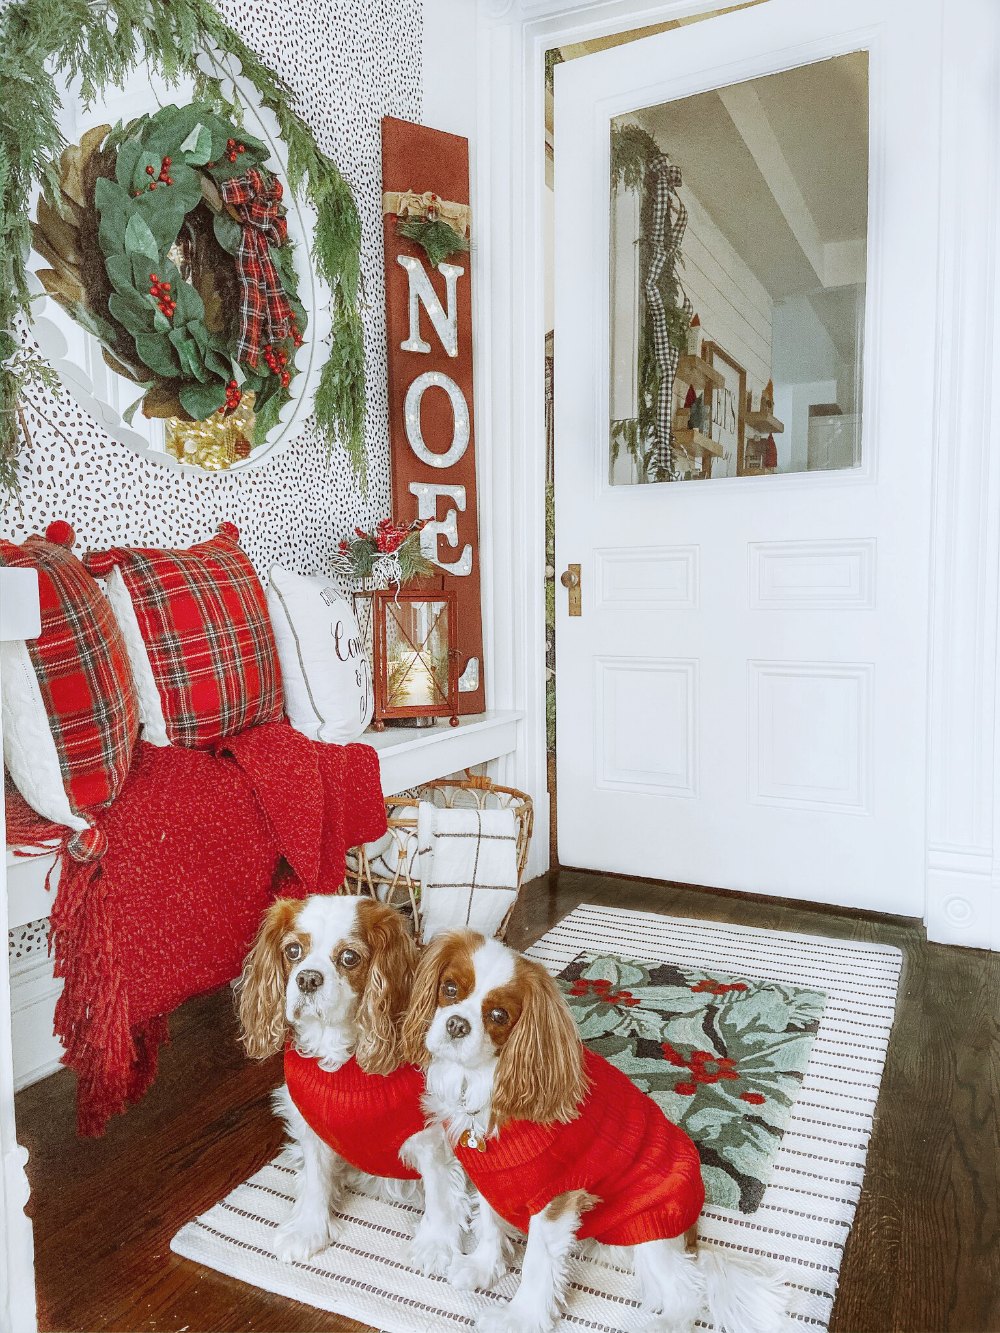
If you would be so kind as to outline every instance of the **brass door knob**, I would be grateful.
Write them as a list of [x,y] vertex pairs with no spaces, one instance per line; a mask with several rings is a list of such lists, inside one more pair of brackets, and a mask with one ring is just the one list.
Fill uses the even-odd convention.
[[568,614],[572,617],[580,616],[582,612],[581,585],[581,565],[570,563],[559,579],[568,592]]

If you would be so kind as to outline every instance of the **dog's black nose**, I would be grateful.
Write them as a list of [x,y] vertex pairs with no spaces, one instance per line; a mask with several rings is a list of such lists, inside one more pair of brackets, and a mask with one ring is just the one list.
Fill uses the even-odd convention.
[[471,1030],[470,1023],[464,1018],[458,1015],[454,1015],[446,1021],[446,1030],[449,1036],[455,1039],[463,1038],[469,1034]]
[[323,977],[320,971],[313,969],[305,969],[297,974],[297,984],[301,991],[306,994],[311,994],[320,988],[323,983]]

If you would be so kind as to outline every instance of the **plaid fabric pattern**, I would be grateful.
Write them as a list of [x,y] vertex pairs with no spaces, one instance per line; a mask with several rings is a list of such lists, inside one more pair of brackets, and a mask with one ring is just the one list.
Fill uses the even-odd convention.
[[[660,154],[650,166],[653,194],[653,217],[650,237],[651,257],[644,285],[647,306],[651,315],[654,359],[660,372],[653,463],[658,480],[676,480],[679,475],[674,465],[672,429],[672,406],[674,382],[679,358],[678,350],[670,342],[664,302],[659,286],[661,276],[668,265],[675,270],[680,256],[680,248],[687,224],[687,213],[678,193],[682,180],[681,171],[666,154]],[[683,307],[690,318],[694,308],[682,291]]]
[[34,535],[20,546],[0,540],[0,566],[36,568],[38,574],[42,634],[26,643],[56,748],[59,767],[72,810],[83,817],[88,810],[108,805],[120,791],[130,767],[139,727],[138,709],[126,647],[117,623],[103,592],[68,548]]
[[280,206],[283,192],[281,182],[267,173],[253,168],[244,175],[222,182],[220,190],[223,200],[241,224],[242,236],[237,257],[237,270],[241,286],[240,329],[236,359],[256,369],[262,349],[290,337],[293,313],[270,254],[270,246],[283,246],[287,237],[287,225]]
[[[162,706],[168,739],[174,744],[190,748],[206,748],[249,727],[283,719],[283,699],[277,653],[262,587],[253,566],[233,536],[224,533],[186,550],[129,549],[114,548],[108,554],[119,569],[132,602]],[[96,555],[95,566],[108,557]]]

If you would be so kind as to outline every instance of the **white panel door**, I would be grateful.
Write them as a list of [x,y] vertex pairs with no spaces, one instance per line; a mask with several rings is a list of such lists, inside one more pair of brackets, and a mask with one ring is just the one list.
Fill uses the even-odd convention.
[[[573,562],[581,565],[582,615],[570,617],[567,593],[557,585],[558,845],[565,865],[917,915],[923,912],[928,543],[936,254],[934,67],[934,0],[771,0],[764,4],[563,64],[556,69],[555,384],[557,575]],[[862,436],[841,469],[624,485],[609,464],[609,421],[630,386],[609,372],[609,324],[638,278],[609,261],[610,231],[630,209],[609,205],[611,122],[669,107],[716,89],[796,243],[819,275],[810,308],[826,316],[844,292],[840,270],[865,269]],[[867,246],[825,238],[808,198],[824,199],[781,108],[755,80],[866,50],[870,97]],[[699,220],[696,250],[714,224]],[[777,302],[773,336],[789,312]],[[795,171],[805,182],[797,205]]]

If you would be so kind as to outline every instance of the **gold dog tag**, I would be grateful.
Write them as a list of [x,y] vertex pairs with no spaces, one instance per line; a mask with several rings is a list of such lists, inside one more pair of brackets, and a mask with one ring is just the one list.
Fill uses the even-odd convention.
[[481,1152],[486,1152],[486,1143],[467,1130],[462,1133],[459,1141],[461,1146],[473,1150]]

